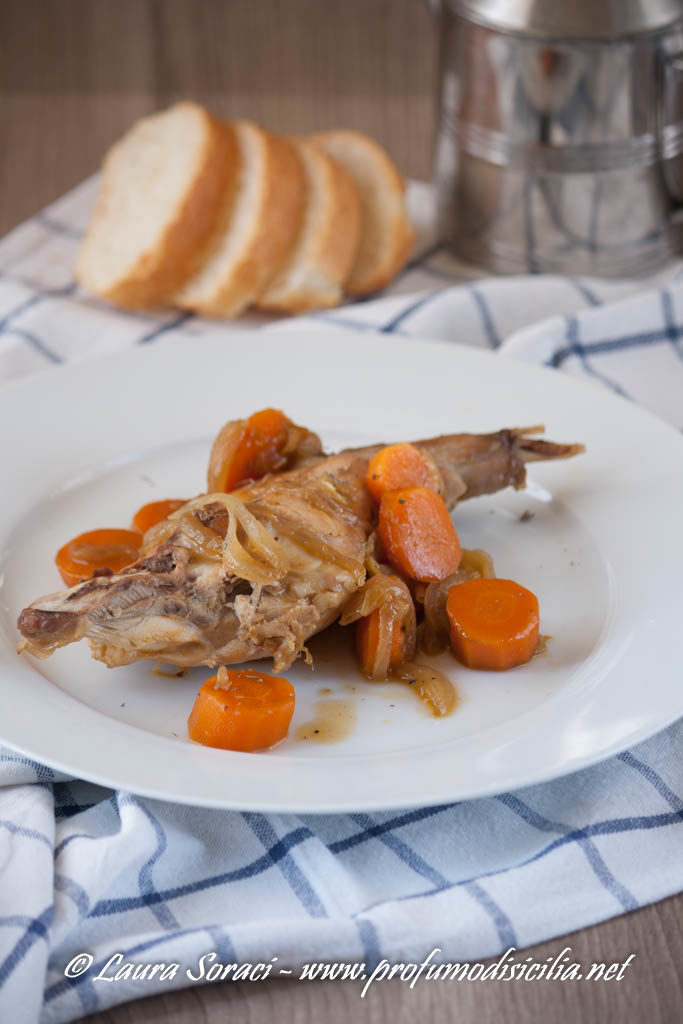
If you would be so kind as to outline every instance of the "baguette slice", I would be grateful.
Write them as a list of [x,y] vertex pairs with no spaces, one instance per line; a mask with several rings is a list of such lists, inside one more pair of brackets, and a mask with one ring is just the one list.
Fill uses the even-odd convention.
[[345,291],[351,295],[365,295],[385,286],[407,261],[414,241],[414,231],[407,216],[404,197],[405,183],[397,168],[382,148],[372,139],[356,131],[342,130],[315,134],[312,138],[325,152],[343,166],[355,182],[361,199],[362,221],[359,249],[349,277],[345,284]]
[[294,248],[257,303],[262,309],[295,313],[319,308],[336,306],[342,300],[343,284],[351,270],[360,239],[360,202],[356,188],[349,174],[319,147],[300,140],[292,140],[304,168],[306,183],[306,197],[303,221]]
[[74,270],[79,284],[110,302],[128,308],[150,308],[166,301],[192,272],[212,232],[226,192],[236,175],[237,147],[233,132],[197,104],[184,102],[138,121],[105,157],[98,200]]
[[215,235],[204,261],[195,274],[174,296],[173,301],[179,307],[214,316],[236,316],[261,294],[280,267],[295,241],[303,213],[304,191],[304,173],[294,146],[286,140],[266,132],[250,121],[233,122],[241,159],[241,169],[233,201]]

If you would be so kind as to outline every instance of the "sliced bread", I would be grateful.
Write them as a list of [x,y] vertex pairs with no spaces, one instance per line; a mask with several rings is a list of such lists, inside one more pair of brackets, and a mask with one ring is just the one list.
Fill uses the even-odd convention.
[[117,305],[130,308],[148,308],[164,303],[193,271],[212,231],[236,172],[237,146],[232,130],[219,122],[200,106],[188,101],[138,121],[105,157],[98,199],[75,269],[77,281],[93,293]]
[[360,239],[360,202],[356,188],[349,174],[319,147],[300,140],[293,140],[304,169],[306,186],[303,222],[293,248],[288,257],[257,302],[259,308],[293,313],[337,305],[342,300],[343,284],[351,270]]
[[265,289],[292,248],[299,230],[303,212],[304,190],[304,172],[295,148],[288,140],[270,134],[249,121],[232,122],[242,160],[233,201],[215,235],[204,259],[197,271],[175,295],[173,301],[179,307],[214,316],[236,316],[255,300]]
[[370,293],[386,285],[408,259],[414,240],[414,232],[407,215],[404,198],[405,183],[397,168],[385,152],[373,139],[355,131],[342,130],[315,134],[311,139],[342,166],[353,179],[360,195],[362,215],[360,243],[354,264],[345,285],[345,291],[351,295],[362,295]]

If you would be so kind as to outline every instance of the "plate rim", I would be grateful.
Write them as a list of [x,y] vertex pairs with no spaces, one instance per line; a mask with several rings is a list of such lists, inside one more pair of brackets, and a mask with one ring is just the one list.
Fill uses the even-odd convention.
[[[142,783],[124,786],[128,790],[153,799],[164,799],[192,805],[240,810],[255,809],[266,812],[322,814],[363,810],[390,810],[418,806],[431,806],[455,800],[473,799],[554,779],[601,761],[667,727],[683,714],[683,701],[679,708],[664,716],[655,727],[626,738],[616,738],[601,747],[599,752],[585,755],[570,766],[544,772],[540,778],[534,769],[525,775],[516,775],[510,785],[493,783],[486,786],[462,787],[455,795],[445,798],[442,792],[422,795],[418,800],[407,800],[398,795],[394,798],[383,797],[378,801],[356,797],[348,802],[337,800],[330,806],[316,807],[290,799],[286,803],[248,800],[244,802],[230,796],[217,798],[189,793],[173,793]],[[593,382],[574,378],[503,353],[493,353],[441,340],[399,339],[391,337],[392,348],[402,347],[413,356],[418,346],[449,353],[449,358],[481,361],[480,365],[491,365],[490,360],[500,363],[501,356],[531,377],[540,373],[547,379],[571,381],[571,390],[590,391],[593,396],[600,395],[608,407],[629,407],[629,417],[649,424],[651,430],[662,431],[678,444],[678,451],[683,457],[683,439],[677,431],[654,414],[605,391]],[[56,378],[65,383],[67,375],[76,383],[80,377],[107,370],[104,364],[120,368],[122,363],[137,360],[141,354],[153,364],[160,359],[173,359],[184,353],[187,345],[216,345],[215,335],[207,333],[201,337],[174,337],[145,350],[137,349],[48,369],[4,386],[1,392],[4,397],[10,393],[18,400],[25,394],[30,398],[36,388]],[[29,744],[6,738],[3,722],[0,741],[25,756],[36,760],[68,775],[87,779],[110,788],[121,788],[121,782],[109,773],[102,774],[70,765],[62,759],[36,750]],[[231,333],[226,340],[233,345],[239,337],[248,338],[251,345],[260,343],[281,345],[287,341],[278,327]],[[349,344],[349,332],[326,324],[301,330],[301,334],[313,336],[319,342],[319,334],[334,335]],[[6,691],[4,672],[0,684],[0,695]],[[87,707],[89,713],[104,715],[96,709]],[[138,728],[115,723],[123,729]],[[5,629],[1,648],[6,648]],[[3,533],[3,518],[0,514],[0,529]],[[373,336],[371,344],[380,344]],[[144,445],[145,451],[155,445]],[[10,537],[14,527],[13,523],[9,530]],[[254,755],[236,755],[249,758]]]

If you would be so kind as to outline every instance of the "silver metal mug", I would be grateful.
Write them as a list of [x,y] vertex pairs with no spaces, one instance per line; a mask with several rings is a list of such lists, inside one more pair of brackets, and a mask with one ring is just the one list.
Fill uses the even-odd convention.
[[462,0],[442,0],[438,13],[440,32],[440,94],[435,173],[441,216],[447,237],[460,257],[498,272],[546,272],[634,275],[653,269],[683,247],[683,0]]

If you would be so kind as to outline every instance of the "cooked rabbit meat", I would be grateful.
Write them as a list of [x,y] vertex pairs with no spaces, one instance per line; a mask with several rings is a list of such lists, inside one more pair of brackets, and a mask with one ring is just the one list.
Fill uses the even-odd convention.
[[[306,640],[330,624],[366,578],[365,562],[373,527],[371,503],[364,481],[368,461],[381,445],[313,459],[296,470],[272,475],[233,494],[208,494],[192,500],[145,535],[141,560],[117,575],[96,577],[63,592],[38,599],[21,613],[17,625],[24,639],[19,648],[44,658],[63,645],[88,637],[93,656],[111,667],[150,657],[183,666],[228,664],[272,656],[276,672],[286,669],[304,650]],[[504,430],[490,435],[451,435],[416,443],[433,457],[443,477],[445,499],[451,508],[458,500],[512,486],[524,487],[526,460],[566,458],[583,450],[581,445],[559,445],[526,437],[530,430]]]

